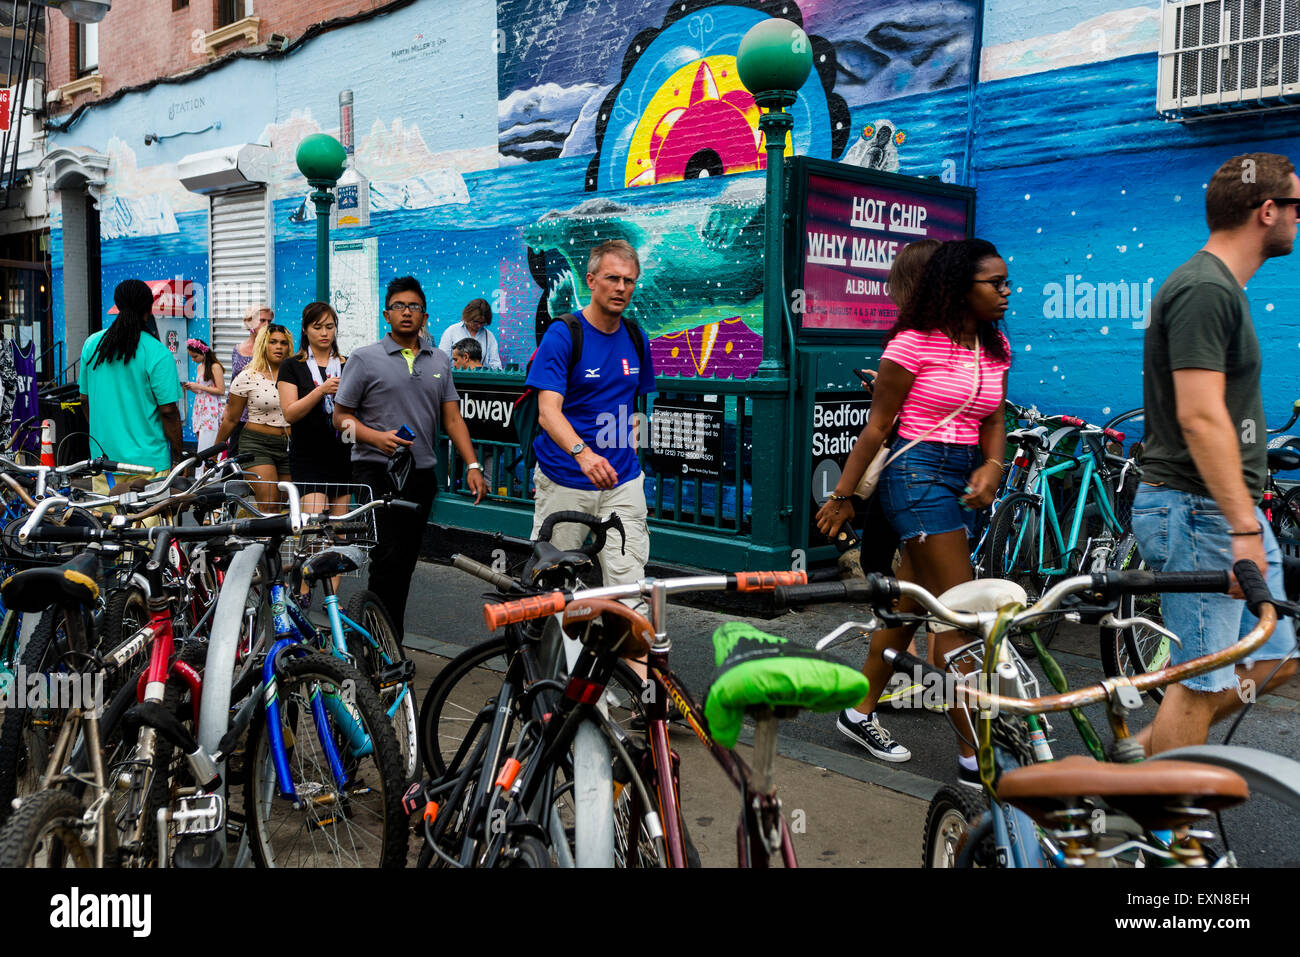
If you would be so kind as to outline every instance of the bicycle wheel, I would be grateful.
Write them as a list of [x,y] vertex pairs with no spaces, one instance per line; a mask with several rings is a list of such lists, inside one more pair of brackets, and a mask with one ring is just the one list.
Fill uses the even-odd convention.
[[388,715],[397,741],[405,775],[408,780],[415,778],[419,771],[420,755],[417,743],[417,719],[413,681],[384,688],[379,687],[378,675],[385,668],[407,658],[389,616],[380,599],[370,591],[362,591],[349,599],[345,615],[369,634],[370,641],[350,629],[346,637],[348,649],[360,670],[370,679],[383,708]]
[[1282,540],[1295,541],[1300,540],[1300,485],[1288,490],[1278,501],[1273,510],[1272,525],[1276,538],[1281,542]]
[[[12,810],[12,802],[15,797],[23,797],[37,792],[50,750],[57,738],[57,733],[62,721],[62,713],[47,703],[43,706],[5,708],[0,726],[0,825],[7,820]],[[39,622],[19,660],[19,671],[51,688],[44,675],[65,670],[54,662],[55,646],[53,640],[56,633],[62,626],[62,613],[55,609],[49,609],[41,615]],[[14,695],[24,694],[23,705],[33,703],[25,700],[26,688],[19,688],[16,683],[13,688]],[[60,625],[55,624],[57,614]]]
[[[436,780],[447,773],[447,762],[454,757],[476,717],[488,701],[501,690],[501,676],[508,667],[507,642],[504,637],[494,637],[463,652],[445,666],[428,689],[420,709],[419,742],[423,763],[430,776]],[[619,661],[605,692],[611,719],[627,732],[638,715],[643,715],[643,682],[625,662]]]
[[[150,617],[147,598],[143,590],[133,585],[113,591],[109,596],[102,619],[100,646],[101,651],[106,653],[116,648],[149,623]],[[124,663],[117,673],[117,677],[107,689],[110,700],[125,679],[134,675],[146,664],[149,658],[149,648],[146,644],[133,658]]]
[[957,860],[975,822],[988,808],[983,795],[962,787],[945,786],[931,799],[925,823],[922,850],[922,866],[928,868],[952,868],[957,866]]
[[[1049,529],[1044,538],[1040,564],[1040,520],[1042,505],[1037,496],[1029,493],[1016,493],[1008,497],[996,511],[990,533],[987,558],[984,564],[984,577],[1005,579],[1015,582],[1024,588],[1031,603],[1040,598],[1051,579],[1039,569],[1057,567],[1060,563],[1060,551],[1055,537]],[[1040,639],[1046,647],[1054,636],[1059,619],[1051,617],[1037,621],[1036,629]],[[1027,636],[1015,634],[1010,637],[1024,656],[1032,657],[1037,653]]]
[[56,790],[45,790],[27,797],[0,833],[0,868],[60,868],[69,867],[88,868],[94,865],[93,852],[83,841],[81,828],[83,809],[80,801],[70,793]]
[[[396,740],[370,682],[345,663],[328,655],[312,654],[285,659],[277,687],[280,720],[297,806],[280,797],[264,707],[250,730],[248,752],[251,756],[245,793],[245,811],[254,861],[261,867],[403,867],[407,856],[407,819],[400,804],[405,783]],[[348,707],[370,741],[369,753],[357,754],[332,718],[322,733],[330,735],[343,765],[347,781],[340,787],[330,766],[313,715],[312,698],[336,699],[325,707]]]
[[[1161,669],[1170,664],[1170,639],[1151,629],[1139,625],[1116,629],[1101,629],[1101,657],[1106,677],[1131,676]],[[1147,593],[1137,595],[1127,594],[1120,597],[1116,616],[1122,619],[1141,617],[1159,624],[1163,623],[1160,607],[1161,597],[1159,593]],[[1111,567],[1117,570],[1150,570],[1138,551],[1135,535],[1128,534],[1121,539],[1112,558]],[[1163,699],[1164,691],[1160,688],[1153,688],[1146,692],[1157,704]]]

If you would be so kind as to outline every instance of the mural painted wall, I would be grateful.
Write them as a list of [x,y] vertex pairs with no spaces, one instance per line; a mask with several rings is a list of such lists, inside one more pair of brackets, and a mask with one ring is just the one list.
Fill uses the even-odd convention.
[[[658,367],[667,374],[728,378],[749,376],[760,359],[764,149],[755,105],[736,77],[735,54],[747,28],[773,14],[800,22],[811,36],[815,68],[794,106],[795,130],[789,152],[959,181],[967,164],[974,0],[934,0],[928,3],[809,0],[595,0],[580,6],[529,0],[475,0],[452,7],[429,0],[373,21],[324,35],[284,59],[238,62],[184,84],[160,86],[91,111],[51,143],[106,153],[111,161],[102,203],[103,299],[125,275],[206,277],[207,200],[181,187],[176,164],[188,154],[237,143],[261,143],[273,149],[276,315],[293,326],[298,309],[314,296],[314,215],[292,157],[302,136],[319,131],[338,134],[337,94],[354,91],[358,167],[371,181],[371,225],[336,234],[334,297],[356,342],[381,334],[373,297],[391,275],[414,273],[427,288],[434,338],[472,297],[491,301],[504,361],[523,364],[550,316],[586,302],[586,250],[604,238],[627,237],[641,252],[646,272],[631,310],[652,337]],[[891,119],[891,104],[921,97],[929,104],[904,126]]]
[[[703,377],[749,376],[760,355],[763,146],[752,101],[736,81],[734,54],[747,26],[773,13],[802,23],[813,41],[815,69],[799,95],[792,152],[977,187],[976,230],[1004,250],[1017,283],[1007,330],[1017,349],[1012,397],[1097,418],[1140,402],[1141,323],[1154,288],[1203,242],[1202,187],[1215,167],[1233,153],[1266,148],[1300,157],[1300,121],[1293,112],[1184,124],[1158,119],[1154,105],[1159,6],[1122,0],[873,2],[869,0],[591,0],[577,5],[535,0],[475,0],[455,5],[424,0],[396,13],[322,36],[285,58],[235,63],[186,83],[160,86],[91,111],[50,143],[108,154],[111,168],[102,203],[103,295],[127,275],[204,277],[207,251],[207,200],[180,187],[175,165],[186,154],[246,141],[269,145],[274,154],[275,306],[289,325],[314,293],[314,221],[292,154],[304,134],[338,131],[337,92],[354,90],[358,168],[372,181],[370,226],[335,236],[360,245],[336,251],[335,295],[358,341],[381,332],[373,297],[391,275],[412,273],[425,282],[435,337],[472,297],[490,300],[505,362],[523,364],[549,316],[587,301],[585,251],[604,238],[625,237],[640,249],[646,271],[631,311],[647,330],[661,371]],[[1280,415],[1294,398],[1287,369],[1300,345],[1300,259],[1266,264],[1247,290],[1265,346],[1267,402]],[[56,316],[61,323],[61,239],[55,220]],[[981,7],[979,73],[972,74],[972,49]]]
[[[1230,156],[1253,151],[1281,152],[1300,165],[1300,117],[1295,112],[1265,113],[1186,123],[1163,121],[1155,111],[1160,5],[1134,6],[1119,0],[1079,0],[1066,6],[1037,0],[990,0],[986,6],[972,174],[977,191],[977,230],[1003,251],[1015,283],[1007,329],[1016,353],[1009,388],[1016,399],[1101,419],[1142,404],[1142,347],[1148,304],[1165,277],[1205,243],[1204,187],[1213,172]],[[1300,260],[1294,255],[1265,263],[1246,288],[1264,356],[1263,385],[1267,416],[1277,425],[1284,421],[1297,394],[1293,367],[1300,354]],[[909,113],[894,111],[901,124]]]

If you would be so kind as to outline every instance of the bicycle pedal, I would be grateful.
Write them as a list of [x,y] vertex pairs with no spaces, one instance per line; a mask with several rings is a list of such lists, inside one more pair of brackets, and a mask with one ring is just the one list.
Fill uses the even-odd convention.
[[179,798],[174,802],[171,814],[171,819],[178,835],[204,835],[223,830],[225,825],[225,802],[219,794],[204,794]]
[[414,659],[404,659],[377,670],[376,679],[380,690],[400,684],[406,684],[414,681],[416,669]]

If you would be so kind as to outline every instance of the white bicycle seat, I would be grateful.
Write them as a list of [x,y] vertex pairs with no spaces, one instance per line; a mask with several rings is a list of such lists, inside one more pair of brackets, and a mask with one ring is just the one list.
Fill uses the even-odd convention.
[[[1012,602],[1029,605],[1028,597],[1023,587],[1013,581],[989,578],[972,580],[955,586],[938,596],[938,602],[952,609],[968,612],[992,612]],[[931,621],[928,626],[928,631],[935,632],[951,630],[951,625]]]

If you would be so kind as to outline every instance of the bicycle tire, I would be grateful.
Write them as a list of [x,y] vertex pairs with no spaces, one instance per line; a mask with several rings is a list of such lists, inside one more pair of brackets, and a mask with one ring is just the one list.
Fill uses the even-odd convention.
[[[143,590],[135,585],[114,590],[108,598],[102,618],[99,648],[106,653],[116,648],[148,623],[150,619],[147,596]],[[135,674],[148,662],[150,654],[149,645],[144,645],[138,653],[122,665],[117,672],[118,678],[108,686],[107,691],[110,700],[125,679]]]
[[[92,868],[94,860],[91,850],[82,840],[80,825],[83,813],[81,802],[70,793],[59,790],[46,790],[28,796],[0,832],[0,868],[62,867],[69,861],[78,868]],[[42,849],[50,856],[40,863]]]
[[1276,537],[1279,541],[1300,541],[1300,486],[1295,486],[1284,493],[1273,508],[1272,526]]
[[[0,826],[6,822],[12,811],[14,797],[24,797],[37,791],[49,751],[55,740],[61,722],[55,719],[53,709],[46,708],[8,707],[3,710],[3,719],[0,723]],[[46,609],[19,659],[19,667],[29,676],[42,675],[55,666],[51,658],[55,630],[54,619],[57,609]],[[24,690],[14,685],[15,695]]]
[[[249,763],[245,799],[246,826],[255,864],[261,867],[317,866],[404,867],[407,855],[407,818],[400,804],[405,784],[396,739],[370,682],[343,661],[318,653],[284,660],[278,683],[279,707],[291,771],[301,807],[295,807],[279,797],[264,706],[249,731]],[[335,784],[312,721],[310,698],[316,685],[325,695],[351,696],[351,707],[372,744],[371,753],[356,757],[330,725],[348,774],[348,785],[341,790]]]
[[[1051,577],[1039,572],[1038,542],[1042,504],[1038,496],[1028,493],[1017,493],[1007,497],[995,514],[991,528],[987,559],[984,565],[984,577],[1011,580],[1024,588],[1031,603],[1041,597]],[[1035,630],[1044,646],[1050,645],[1060,621],[1055,616],[1039,620]],[[1053,568],[1060,562],[1060,553],[1054,536],[1049,534],[1043,549],[1042,562]],[[1028,659],[1036,658],[1036,651],[1028,636],[1016,633],[1010,636],[1017,649]]]
[[402,690],[406,692],[390,720],[398,745],[406,778],[412,781],[419,772],[421,758],[418,743],[418,718],[414,696],[414,682],[379,688],[378,674],[384,668],[407,658],[390,616],[379,597],[370,591],[361,591],[348,601],[345,613],[348,619],[360,626],[372,637],[373,643],[349,630],[346,637],[348,650],[355,660],[357,668],[370,679],[385,713],[391,710]]
[[975,822],[988,808],[982,792],[978,794],[964,787],[944,786],[933,797],[927,810],[922,847],[922,868],[950,868],[954,867]]
[[[1164,668],[1170,663],[1170,641],[1156,632],[1135,627],[1117,628],[1103,628],[1100,633],[1102,665],[1107,677],[1132,676]],[[1163,624],[1160,609],[1160,595],[1156,593],[1137,595],[1127,594],[1120,597],[1116,616],[1123,619],[1139,616]],[[1138,550],[1135,536],[1130,533],[1121,538],[1112,557],[1110,568],[1117,570],[1150,570]],[[1157,705],[1164,698],[1164,689],[1156,687],[1146,692]]]

